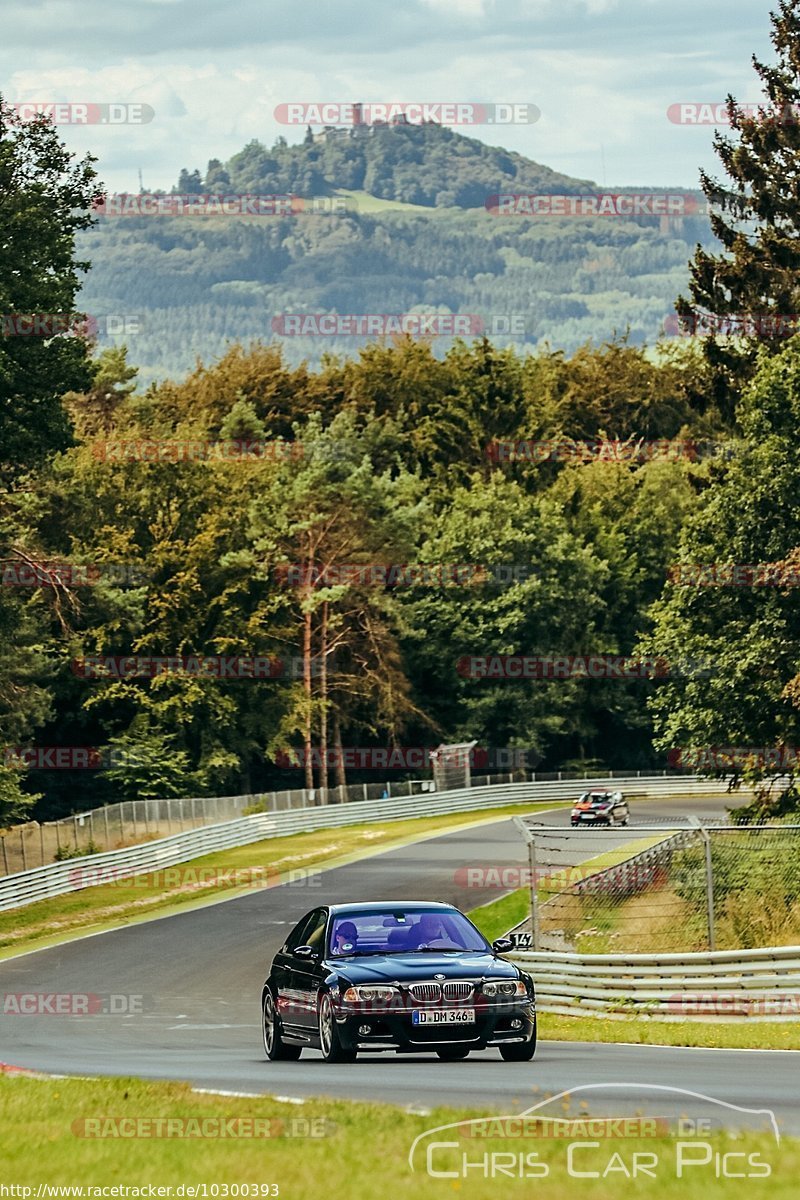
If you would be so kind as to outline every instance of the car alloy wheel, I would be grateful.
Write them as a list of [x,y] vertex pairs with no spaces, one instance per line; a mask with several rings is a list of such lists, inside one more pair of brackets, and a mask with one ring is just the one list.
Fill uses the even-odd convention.
[[268,989],[264,995],[262,1013],[262,1028],[264,1049],[267,1059],[274,1061],[296,1061],[301,1057],[302,1047],[286,1044],[281,1038],[273,994]]
[[342,1046],[336,1026],[332,1003],[328,993],[323,993],[319,999],[318,1008],[318,1027],[320,1047],[324,1061],[336,1063],[355,1061],[357,1052],[353,1049],[348,1049]]

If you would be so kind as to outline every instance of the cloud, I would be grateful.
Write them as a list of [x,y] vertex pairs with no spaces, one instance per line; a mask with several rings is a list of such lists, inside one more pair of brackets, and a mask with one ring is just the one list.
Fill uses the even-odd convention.
[[745,99],[758,99],[757,81],[749,61],[753,51],[770,61],[769,12],[774,0],[753,0],[732,19],[728,0],[672,0],[503,0],[404,0],[403,4],[377,5],[366,0],[307,0],[295,6],[274,0],[239,0],[229,8],[213,0],[143,0],[115,7],[102,0],[5,0],[0,69],[6,99],[121,101],[150,103],[157,117],[146,127],[61,129],[68,146],[100,155],[100,168],[113,190],[134,186],[140,165],[149,186],[171,186],[181,166],[203,167],[210,157],[228,158],[253,137],[270,144],[280,133],[295,141],[304,133],[279,126],[272,113],[285,101],[356,100],[531,102],[542,110],[542,120],[533,126],[475,128],[471,135],[522,153],[574,176],[600,178],[604,159],[609,183],[695,185],[699,165],[716,170],[709,129],[681,128],[666,121],[666,107],[677,101],[722,99],[729,90]]

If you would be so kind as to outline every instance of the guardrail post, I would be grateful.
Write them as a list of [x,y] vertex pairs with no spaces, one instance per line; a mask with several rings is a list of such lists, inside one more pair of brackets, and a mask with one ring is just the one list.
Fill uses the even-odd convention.
[[1,839],[2,843],[2,848],[4,867],[4,872],[7,876],[9,874],[6,844],[5,835],[3,835]]
[[27,866],[25,846],[23,830],[20,828],[20,837],[21,853],[23,866],[23,870],[27,870]]
[[689,824],[699,831],[704,842],[705,862],[706,896],[708,942],[708,948],[711,952],[716,950],[713,877],[710,835],[697,817],[691,816],[689,820]]
[[709,951],[716,951],[715,929],[713,873],[711,850],[711,840],[707,830],[702,829],[705,845],[706,882],[706,893]]
[[110,848],[109,826],[108,817],[108,806],[104,805],[103,809],[104,819],[105,848],[107,852]]
[[530,894],[531,898],[531,914],[532,946],[533,952],[538,952],[540,940],[540,921],[537,880],[537,860],[535,836],[531,835],[529,843]]

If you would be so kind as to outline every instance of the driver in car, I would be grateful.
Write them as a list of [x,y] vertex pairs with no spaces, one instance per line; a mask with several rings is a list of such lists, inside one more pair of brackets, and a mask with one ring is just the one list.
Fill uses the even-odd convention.
[[455,946],[447,932],[440,916],[434,913],[429,913],[421,916],[413,931],[413,938],[417,948],[425,945],[447,948]]
[[349,921],[345,921],[338,925],[335,931],[333,939],[332,950],[332,954],[352,954],[356,948],[357,936],[357,932],[355,924]]

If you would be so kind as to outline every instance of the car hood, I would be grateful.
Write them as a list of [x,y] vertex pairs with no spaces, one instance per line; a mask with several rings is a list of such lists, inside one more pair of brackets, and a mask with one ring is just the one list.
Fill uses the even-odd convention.
[[415,981],[430,979],[437,974],[449,979],[477,978],[481,977],[515,979],[520,978],[520,971],[515,965],[490,954],[440,954],[427,952],[423,954],[410,952],[348,959],[344,958],[330,958],[325,962],[332,972],[345,977],[351,984],[360,984]]

